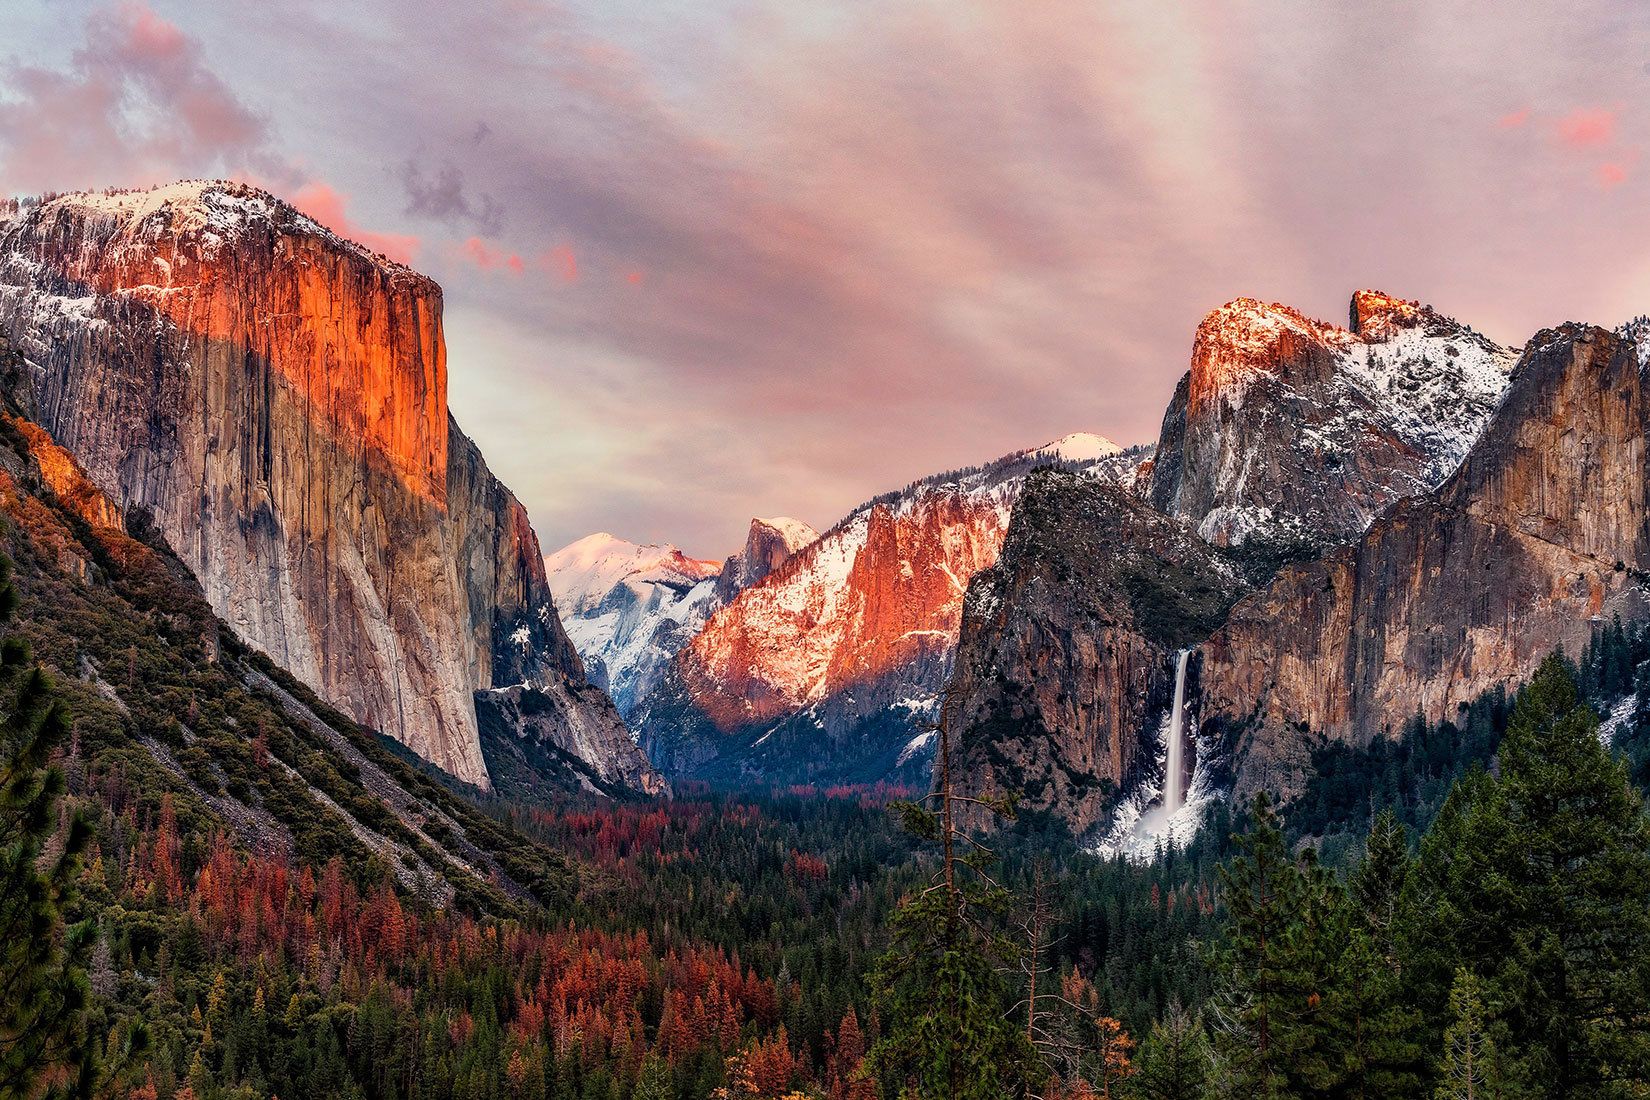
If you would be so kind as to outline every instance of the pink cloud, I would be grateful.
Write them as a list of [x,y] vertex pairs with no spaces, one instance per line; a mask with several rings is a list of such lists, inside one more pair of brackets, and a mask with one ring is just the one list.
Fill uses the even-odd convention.
[[1628,170],[1626,166],[1615,162],[1608,162],[1599,166],[1598,174],[1600,185],[1608,189],[1613,188],[1624,182],[1628,176]]
[[473,235],[466,239],[462,246],[464,256],[478,268],[485,270],[495,267],[498,263],[498,254],[481,238]]
[[1529,119],[1531,115],[1531,109],[1527,107],[1502,115],[1497,123],[1501,128],[1508,129],[1522,127]]
[[1604,108],[1582,108],[1572,112],[1557,121],[1557,136],[1561,143],[1572,148],[1581,149],[1596,147],[1607,144],[1614,138],[1617,119],[1615,110]]
[[249,168],[278,173],[278,159],[268,149],[269,131],[264,117],[242,103],[206,62],[200,42],[137,0],[127,0],[113,7],[92,12],[85,21],[82,40],[62,70],[0,61],[0,186],[14,190],[65,189],[113,184],[144,185],[185,176],[226,175]]
[[502,268],[517,276],[523,274],[526,265],[518,253],[504,251],[480,237],[472,234],[459,247],[459,256],[481,270],[488,271]]
[[291,199],[293,205],[318,222],[342,236],[401,264],[412,265],[421,244],[420,237],[413,235],[380,233],[367,230],[355,224],[346,213],[347,197],[322,181],[311,181],[300,187]]
[[579,279],[579,271],[576,255],[570,246],[564,244],[551,247],[540,258],[540,266],[555,276],[565,284],[572,284]]

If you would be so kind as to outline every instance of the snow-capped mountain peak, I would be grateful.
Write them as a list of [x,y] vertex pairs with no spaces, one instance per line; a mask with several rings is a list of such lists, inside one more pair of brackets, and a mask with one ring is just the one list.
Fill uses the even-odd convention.
[[721,562],[693,559],[671,544],[637,544],[602,531],[576,540],[544,558],[553,598],[564,615],[582,616],[595,610],[605,602],[613,590],[623,583],[635,587],[658,584],[683,590],[720,574]]
[[818,537],[817,531],[804,521],[784,516],[770,518],[753,518],[752,523],[753,527],[759,525],[775,532],[783,539],[784,543],[793,554]]
[[1256,537],[1294,544],[1327,544],[1354,538],[1392,502],[1438,486],[1459,464],[1507,387],[1514,359],[1510,351],[1425,305],[1367,289],[1353,294],[1347,328],[1311,318],[1285,305],[1240,297],[1209,313],[1196,331],[1191,366],[1166,415],[1151,472],[1150,496],[1155,507],[1193,523],[1209,541],[1235,545]]
[[1123,453],[1124,448],[1108,438],[1093,433],[1077,432],[1065,436],[1036,449],[1031,453],[1036,457],[1043,457],[1062,462],[1087,462],[1096,461]]
[[[329,229],[314,218],[261,188],[233,180],[189,179],[147,188],[72,192],[19,202],[9,210],[0,209],[0,222],[33,214],[51,220],[65,214],[100,225],[115,250],[131,244],[188,238],[195,243],[202,258],[212,258],[248,235],[276,227],[283,232],[321,239],[327,247],[358,255],[390,274],[412,275],[411,269]],[[164,285],[168,273],[163,268],[156,278]]]

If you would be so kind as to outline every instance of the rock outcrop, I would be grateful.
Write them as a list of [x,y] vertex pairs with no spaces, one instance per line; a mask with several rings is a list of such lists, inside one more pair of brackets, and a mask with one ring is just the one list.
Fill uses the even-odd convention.
[[1031,475],[1015,508],[1000,558],[970,584],[952,683],[946,693],[944,721],[955,736],[952,775],[961,792],[979,796],[1016,794],[1022,810],[1056,813],[1079,833],[1101,825],[1121,790],[1134,786],[1157,764],[1158,731],[1173,694],[1177,651],[1203,639],[1222,622],[1229,608],[1248,587],[1235,559],[1119,487],[1065,473],[1041,470]]
[[716,607],[724,606],[747,588],[760,582],[818,538],[818,532],[805,522],[787,517],[778,517],[773,519],[752,518],[743,550],[728,557],[720,570],[715,588]]
[[1234,745],[1239,795],[1263,786],[1288,792],[1299,787],[1316,736],[1360,744],[1395,732],[1413,714],[1436,722],[1491,686],[1518,683],[1557,645],[1578,652],[1601,617],[1644,618],[1650,609],[1644,582],[1650,563],[1650,499],[1647,495],[1646,432],[1650,424],[1641,351],[1632,341],[1596,328],[1568,325],[1538,334],[1527,344],[1506,397],[1458,470],[1437,492],[1398,504],[1354,544],[1313,562],[1286,567],[1267,588],[1238,603],[1226,624],[1202,648],[1201,702],[1205,724]]
[[1379,513],[1399,499],[1427,492],[1454,471],[1505,390],[1512,353],[1428,308],[1367,290],[1352,299],[1348,329],[1313,320],[1286,306],[1240,298],[1210,313],[1197,329],[1190,370],[1181,380],[1167,412],[1151,470],[1149,498],[1160,511],[1192,523],[1207,540],[1227,546],[1259,540],[1292,554],[1307,554],[1356,538]]
[[645,748],[665,773],[729,780],[865,781],[897,776],[919,780],[930,756],[930,723],[937,695],[949,675],[969,579],[997,559],[1013,502],[1029,470],[1050,463],[1115,478],[1133,475],[1134,458],[1098,436],[1073,436],[1044,448],[1012,454],[991,464],[930,478],[865,504],[720,611],[679,655],[636,721]]
[[[440,289],[425,277],[349,243],[261,191],[232,183],[184,183],[149,191],[61,196],[0,215],[0,324],[26,356],[34,416],[120,507],[144,512],[198,577],[215,612],[243,637],[349,715],[392,736],[462,780],[488,786],[475,709],[475,691],[518,684],[579,687],[584,673],[553,608],[536,539],[521,507],[448,417]],[[601,749],[618,772],[634,766],[634,747],[622,736]],[[580,706],[605,707],[598,694],[582,694]]]

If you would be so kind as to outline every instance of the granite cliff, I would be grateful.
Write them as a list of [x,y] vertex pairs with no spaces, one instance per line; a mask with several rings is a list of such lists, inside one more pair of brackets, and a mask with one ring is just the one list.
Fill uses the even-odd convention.
[[[1230,339],[1230,305],[1200,329],[1198,356],[1168,415],[1145,503],[1056,478],[1034,479],[1015,512],[1002,557],[971,586],[948,713],[965,790],[1021,793],[1023,806],[1050,811],[1093,836],[1131,799],[1152,798],[1161,775],[1173,649],[1189,647],[1187,701],[1196,753],[1239,798],[1265,787],[1286,796],[1300,789],[1315,747],[1326,739],[1356,745],[1396,733],[1415,715],[1437,722],[1491,687],[1517,685],[1558,645],[1579,653],[1600,620],[1649,618],[1650,489],[1646,471],[1645,351],[1631,326],[1617,333],[1574,324],[1537,334],[1512,365],[1488,342],[1420,307],[1365,293],[1354,298],[1351,330],[1332,330],[1272,306],[1260,342]],[[1366,409],[1351,418],[1368,450],[1346,459],[1324,431],[1331,403],[1303,401],[1303,378],[1347,368],[1323,351],[1417,345],[1442,340],[1441,350],[1387,356],[1408,411]],[[1143,553],[1194,612],[1156,617],[1177,627],[1172,637],[1142,614],[1142,585],[1129,574]],[[1447,402],[1411,400],[1461,376],[1462,360],[1480,355],[1479,387],[1460,391],[1458,419]],[[1237,365],[1220,346],[1262,349]],[[1296,559],[1279,566],[1280,536]],[[1405,425],[1403,433],[1372,430],[1376,422]]]
[[477,719],[476,693],[520,685],[544,693],[563,721],[537,724],[535,737],[582,731],[567,744],[595,756],[588,766],[619,784],[657,785],[602,693],[585,691],[582,665],[560,626],[527,514],[448,416],[440,288],[429,279],[350,243],[262,191],[236,184],[191,182],[146,191],[63,195],[0,213],[0,324],[28,361],[25,402],[33,416],[119,508],[144,514],[199,579],[211,608],[236,632],[349,716],[383,731],[459,778],[486,788],[490,782]]
[[1600,618],[1641,619],[1650,612],[1644,581],[1650,564],[1650,507],[1645,464],[1650,412],[1639,348],[1630,340],[1598,328],[1572,324],[1540,333],[1528,343],[1504,400],[1456,473],[1438,491],[1399,503],[1356,542],[1315,561],[1285,567],[1268,587],[1246,598],[1201,649],[1201,701],[1206,731],[1233,745],[1238,794],[1264,787],[1289,792],[1300,783],[1314,736],[1359,743],[1394,733],[1412,714],[1436,721],[1495,684],[1517,685],[1557,645],[1578,653]]
[[1040,465],[1057,465],[1117,480],[1132,477],[1138,457],[1099,437],[1085,433],[980,466],[930,477],[866,503],[718,611],[680,653],[636,720],[649,757],[667,773],[729,781],[857,782],[891,778],[921,782],[931,756],[932,734],[926,729],[950,672],[969,579],[995,561],[1026,474]]
[[1351,299],[1349,329],[1314,320],[1287,306],[1240,298],[1210,313],[1197,329],[1190,366],[1168,408],[1150,473],[1149,499],[1157,509],[1192,524],[1207,540],[1228,546],[1258,540],[1290,554],[1308,553],[1355,538],[1392,502],[1434,488],[1457,467],[1506,387],[1513,355],[1470,329],[1423,306],[1372,291],[1360,291]]
[[1222,622],[1231,605],[1249,588],[1240,561],[1116,485],[1047,469],[1031,474],[1016,506],[999,560],[973,579],[964,609],[955,673],[945,698],[944,721],[956,734],[952,773],[963,790],[975,796],[1017,794],[1021,810],[1054,813],[1080,832],[1100,824],[1121,793],[1164,767],[1157,757],[1158,729],[1172,699],[1177,651],[1199,641]]

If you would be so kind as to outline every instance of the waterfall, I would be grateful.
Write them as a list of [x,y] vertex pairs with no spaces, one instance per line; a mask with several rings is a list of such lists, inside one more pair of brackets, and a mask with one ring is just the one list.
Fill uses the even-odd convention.
[[1173,709],[1169,728],[1162,804],[1166,813],[1173,814],[1183,806],[1185,797],[1183,756],[1184,752],[1185,684],[1191,649],[1179,650],[1173,701]]

